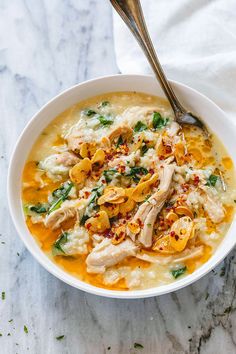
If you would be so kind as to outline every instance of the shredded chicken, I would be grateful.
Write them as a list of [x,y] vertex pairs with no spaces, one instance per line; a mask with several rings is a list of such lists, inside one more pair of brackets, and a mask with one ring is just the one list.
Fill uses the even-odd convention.
[[177,135],[177,134],[181,128],[181,127],[177,122],[173,121],[169,127],[167,129],[167,133],[169,137],[173,137]]
[[59,228],[63,222],[67,221],[67,220],[75,217],[78,218],[80,213],[85,207],[85,201],[81,200],[72,200],[70,201],[65,201],[60,208],[52,212],[48,215],[46,216],[45,221],[45,226],[54,230]]
[[61,164],[67,167],[73,166],[74,165],[79,162],[79,158],[73,153],[69,152],[64,152],[62,153],[57,155],[56,159],[56,163],[59,164]]
[[124,125],[125,126],[119,126],[119,127],[114,129],[109,135],[109,138],[111,142],[115,139],[120,137],[121,135],[124,141],[125,139],[126,141],[131,139],[133,134],[133,130],[129,127]]
[[203,253],[204,250],[202,245],[198,247],[194,247],[190,249],[187,249],[180,253],[176,255],[170,256],[151,255],[143,252],[144,253],[137,253],[136,258],[152,263],[163,265],[173,262],[174,263],[180,263],[185,261],[189,259],[200,257]]
[[[174,165],[166,165],[161,171],[160,184],[157,192],[156,192],[145,202],[140,206],[138,210],[133,219],[133,222],[144,224],[138,237],[139,242],[145,247],[149,247],[152,245],[152,241],[153,227],[156,220],[158,214],[161,210],[168,196],[173,175],[174,171]],[[133,237],[132,236],[129,231],[129,236]]]
[[130,256],[135,256],[136,252],[137,252],[138,248],[130,239],[127,239],[123,242],[117,245],[113,245],[110,239],[105,238],[101,243],[97,244],[90,254],[88,256],[86,260],[87,268],[88,273],[104,273],[107,268],[116,264],[117,264],[127,257]]
[[68,152],[64,152],[62,153],[54,154],[50,155],[44,159],[45,160],[39,162],[39,168],[45,171],[48,177],[57,180],[61,179],[61,176],[63,176],[67,175],[69,170],[71,166],[75,165],[79,160],[77,156],[72,153]]
[[206,211],[209,217],[213,223],[220,223],[223,219],[225,215],[225,212],[222,204],[216,195],[213,194],[211,188],[207,187],[202,187],[202,190],[205,192],[203,196],[204,202],[204,208]]

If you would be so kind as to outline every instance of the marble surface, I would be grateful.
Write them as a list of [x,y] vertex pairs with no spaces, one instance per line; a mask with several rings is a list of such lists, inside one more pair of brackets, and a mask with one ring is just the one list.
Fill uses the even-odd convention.
[[[1,215],[0,230],[0,354],[22,353],[45,354],[91,354],[110,353],[115,354],[138,353],[157,353],[164,354],[187,353],[200,354],[236,353],[236,304],[235,297],[236,261],[235,252],[231,253],[224,262],[208,275],[193,285],[175,293],[157,298],[129,301],[100,298],[74,289],[58,280],[41,267],[25,249],[14,228],[9,214],[6,197],[6,176],[10,154],[17,138],[30,117],[45,103],[55,95],[67,88],[86,79],[118,72],[115,59],[113,44],[111,10],[107,0],[0,0],[0,118],[1,122],[0,139],[0,162],[1,166],[0,185]],[[145,348],[134,348],[134,343],[140,343]],[[1,292],[5,292],[5,299],[1,297]],[[61,341],[55,338],[64,335]]]

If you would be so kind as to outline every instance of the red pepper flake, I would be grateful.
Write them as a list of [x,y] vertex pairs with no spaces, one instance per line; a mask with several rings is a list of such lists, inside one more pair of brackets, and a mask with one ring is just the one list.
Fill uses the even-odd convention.
[[184,192],[188,191],[189,187],[189,185],[185,183],[186,184],[182,184],[182,186],[181,186]]
[[159,160],[164,160],[165,158],[162,154],[159,158]]
[[123,173],[125,170],[125,166],[120,166],[120,171],[118,172]]
[[197,176],[194,176],[194,180],[193,183],[195,186],[199,186],[198,185],[200,181],[200,180],[199,176],[195,175]]
[[154,174],[155,170],[154,172],[154,169],[151,168],[149,171],[150,174]]
[[111,229],[107,229],[103,234],[104,237],[109,238],[113,238],[115,234]]
[[140,219],[137,219],[137,223],[138,223],[140,227],[144,227],[142,226],[144,225]]
[[178,241],[179,240],[179,236],[177,235],[175,235],[175,240]]
[[86,226],[87,229],[89,230],[91,228],[92,224],[91,223],[87,223]]
[[166,145],[165,148],[167,154],[170,154],[172,151],[172,149],[170,145]]
[[175,231],[171,231],[170,236],[173,237],[175,236]]

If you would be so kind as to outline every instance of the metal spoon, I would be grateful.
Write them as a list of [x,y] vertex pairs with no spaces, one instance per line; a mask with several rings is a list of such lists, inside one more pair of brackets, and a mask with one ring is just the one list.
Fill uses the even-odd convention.
[[177,98],[172,88],[165,75],[157,56],[155,51],[147,29],[142,10],[141,5],[139,0],[110,0],[110,2],[129,28],[135,37],[142,49],[152,68],[154,72],[156,77],[160,83],[163,90],[174,112],[175,116],[177,122],[181,125],[185,124],[194,125],[202,129],[206,132],[207,131],[205,126],[198,117],[191,112],[187,111],[182,105]]

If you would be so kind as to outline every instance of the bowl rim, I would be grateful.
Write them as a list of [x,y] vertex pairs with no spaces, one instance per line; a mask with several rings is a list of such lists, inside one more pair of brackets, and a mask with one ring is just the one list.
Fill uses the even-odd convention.
[[[119,78],[121,77],[145,79],[155,79],[152,75],[120,74],[103,76],[88,80],[82,82],[66,89],[45,103],[32,117],[26,125],[19,136],[15,145],[12,151],[9,163],[7,179],[7,195],[10,214],[17,233],[20,237],[27,249],[40,264],[50,273],[65,283],[76,288],[84,291],[88,293],[109,298],[128,299],[134,299],[152,297],[167,294],[181,289],[195,282],[207,274],[215,267],[226,257],[236,244],[236,238],[233,244],[229,244],[224,253],[212,261],[213,255],[211,256],[209,260],[192,273],[181,279],[168,284],[141,290],[131,290],[123,291],[100,288],[85,282],[71,275],[50,260],[45,254],[40,248],[34,249],[27,241],[16,217],[15,213],[14,198],[12,191],[12,176],[14,168],[14,159],[18,146],[21,144],[25,134],[37,119],[38,115],[47,107],[51,105],[55,101],[75,90],[90,83],[97,83],[100,81]],[[184,89],[204,99],[208,104],[212,106],[220,112],[226,121],[230,124],[232,123],[223,110],[210,99],[198,91],[186,85],[174,80],[169,80],[171,84]],[[227,233],[227,235],[232,227],[233,221]],[[50,261],[46,262],[45,256]],[[235,126],[233,127],[233,128],[236,133]]]

